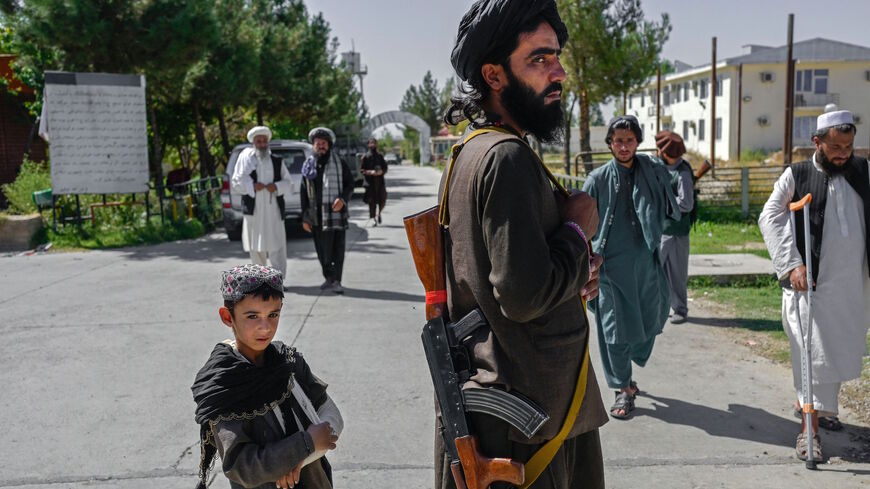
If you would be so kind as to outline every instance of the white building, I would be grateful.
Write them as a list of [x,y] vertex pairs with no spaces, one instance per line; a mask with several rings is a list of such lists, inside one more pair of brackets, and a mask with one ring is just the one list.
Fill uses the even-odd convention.
[[[737,159],[739,137],[741,152],[750,149],[773,150],[782,149],[784,135],[787,47],[770,47],[750,45],[744,55],[717,61],[716,108],[716,121],[711,125],[711,64],[693,68],[677,62],[677,72],[662,77],[661,128],[674,130],[684,137],[687,148],[709,157],[711,147],[710,138],[715,136],[715,151],[717,159]],[[807,146],[812,144],[811,139],[817,116],[822,113],[826,104],[831,103],[853,112],[858,130],[855,147],[867,147],[870,143],[870,86],[870,48],[820,38],[794,43],[795,87],[793,146]],[[656,126],[656,78],[652,77],[642,90],[628,97],[627,112],[636,115],[643,126],[645,135],[654,135]],[[742,65],[742,96],[738,75]]]

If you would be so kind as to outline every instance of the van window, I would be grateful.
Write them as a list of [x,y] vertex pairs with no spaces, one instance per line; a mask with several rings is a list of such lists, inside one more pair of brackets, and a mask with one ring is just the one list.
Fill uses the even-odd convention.
[[273,149],[273,154],[282,158],[285,166],[286,166],[291,174],[297,174],[301,173],[302,165],[306,158],[305,152],[300,149]]

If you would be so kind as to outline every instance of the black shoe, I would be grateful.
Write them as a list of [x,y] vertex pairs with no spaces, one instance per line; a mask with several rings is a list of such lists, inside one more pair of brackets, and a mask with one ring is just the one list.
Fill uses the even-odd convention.
[[343,294],[344,290],[340,282],[335,280],[332,284],[332,292],[336,294]]
[[378,214],[377,219],[377,223],[382,223],[382,219],[380,214]]

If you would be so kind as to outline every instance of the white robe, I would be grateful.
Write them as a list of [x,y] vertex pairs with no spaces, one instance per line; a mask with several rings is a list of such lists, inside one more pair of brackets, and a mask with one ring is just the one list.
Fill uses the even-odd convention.
[[239,156],[231,180],[232,188],[236,193],[248,195],[257,199],[253,215],[243,215],[242,242],[244,251],[267,252],[278,251],[286,247],[286,237],[283,218],[280,213],[276,197],[291,194],[291,176],[285,165],[281,165],[281,179],[275,183],[278,191],[271,193],[265,188],[259,191],[254,191],[254,182],[250,174],[256,170],[259,183],[269,183],[273,181],[273,164],[270,158],[262,159],[258,157],[254,148],[246,148]]
[[[866,336],[870,322],[870,280],[865,246],[866,234],[862,199],[842,176],[834,176],[828,184],[819,272],[813,298],[813,331],[811,348],[813,384],[833,384],[859,377],[862,369],[862,356],[867,353]],[[787,278],[792,270],[803,263],[791,231],[788,206],[795,191],[795,180],[790,167],[779,178],[759,218],[759,224],[779,279]],[[797,313],[798,301],[805,332],[807,317],[806,293],[783,289],[782,307],[784,328],[790,340],[795,386],[800,387],[800,355],[803,348],[803,336]],[[817,171],[822,171],[814,158],[813,162]]]

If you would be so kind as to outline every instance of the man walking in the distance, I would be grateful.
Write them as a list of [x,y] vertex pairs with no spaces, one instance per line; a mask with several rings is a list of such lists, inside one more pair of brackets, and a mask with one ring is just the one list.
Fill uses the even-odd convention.
[[669,321],[673,324],[686,323],[688,312],[687,287],[689,254],[690,248],[689,235],[692,224],[692,211],[696,203],[694,197],[694,178],[691,167],[683,157],[686,151],[682,137],[671,131],[660,131],[655,138],[659,157],[664,161],[671,177],[671,188],[682,216],[679,220],[666,219],[662,230],[661,253],[665,273],[670,289],[670,305],[674,313]]
[[329,128],[319,127],[310,131],[309,138],[313,146],[313,154],[303,164],[300,196],[303,215],[303,227],[306,232],[312,233],[318,258],[320,262],[324,279],[321,289],[328,289],[337,294],[343,294],[343,288],[341,284],[345,252],[345,235],[348,224],[348,212],[347,205],[351,198],[354,187],[354,180],[349,167],[333,148],[336,136]]
[[600,295],[589,304],[596,317],[600,352],[607,385],[615,391],[615,401],[610,410],[611,417],[627,419],[633,410],[638,387],[632,376],[632,363],[644,367],[651,355],[656,336],[661,333],[669,312],[669,288],[662,265],[660,248],[664,222],[667,217],[679,219],[680,213],[671,188],[671,177],[660,160],[636,152],[644,133],[634,116],[625,115],[613,119],[608,126],[606,141],[614,157],[610,161],[590,173],[582,189],[596,199],[601,218],[593,243],[593,250],[604,258],[600,279]]
[[243,213],[242,241],[243,249],[249,252],[252,263],[264,266],[268,264],[280,271],[286,277],[287,258],[286,247],[286,233],[284,223],[285,196],[291,192],[291,177],[289,171],[283,163],[283,159],[271,154],[269,145],[272,135],[271,129],[264,126],[257,126],[248,131],[247,138],[253,147],[244,149],[239,155],[231,177],[233,191],[242,195]]
[[[782,324],[789,338],[794,382],[799,406],[812,402],[815,412],[813,416],[814,460],[823,460],[818,430],[819,425],[830,430],[841,430],[842,426],[837,417],[839,392],[843,382],[860,377],[862,369],[862,357],[867,354],[866,337],[870,320],[870,244],[866,238],[870,223],[870,173],[867,160],[853,155],[856,127],[850,111],[835,111],[819,115],[813,139],[816,150],[812,159],[793,164],[778,179],[758,221],[778,276],[784,285],[782,303]],[[805,291],[814,284],[811,362],[813,399],[806,399],[802,390],[800,361],[806,322],[807,301]],[[805,256],[803,209],[797,213],[795,234],[791,231],[789,204],[802,199],[808,193],[813,194],[809,206],[810,218],[811,256]],[[796,455],[803,460],[808,459],[804,416],[796,444]],[[813,277],[807,277],[806,264],[812,259]]]
[[366,185],[365,191],[364,200],[369,206],[369,218],[373,220],[374,227],[382,222],[381,214],[385,206],[387,195],[385,183],[385,175],[388,170],[387,165],[383,156],[378,150],[377,146],[378,142],[375,138],[370,138],[367,145],[368,153],[362,157],[361,170],[364,176]]
[[[562,123],[561,88],[566,76],[558,57],[568,35],[553,0],[524,1],[482,0],[473,4],[461,21],[450,61],[467,89],[453,100],[444,121],[454,125],[469,118],[472,129],[487,131],[467,140],[455,161],[453,174],[442,178],[441,195],[447,218],[446,256],[449,317],[458,319],[480,307],[490,326],[479,329],[467,340],[475,374],[469,382],[487,386],[501,386],[527,396],[549,414],[549,419],[531,440],[493,416],[473,414],[467,416],[472,432],[477,436],[482,454],[488,457],[509,457],[524,464],[565,426],[569,433],[531,488],[604,488],[603,465],[598,430],[607,420],[591,365],[585,379],[578,379],[589,330],[580,295],[594,296],[598,261],[592,260],[586,237],[593,234],[598,221],[593,200],[582,194],[558,201],[541,161],[522,138],[529,134],[548,142],[557,137]],[[442,438],[436,435],[436,489],[456,487],[447,463]],[[586,382],[579,414],[573,419],[567,415],[579,380]],[[498,482],[493,488],[508,487]]]

